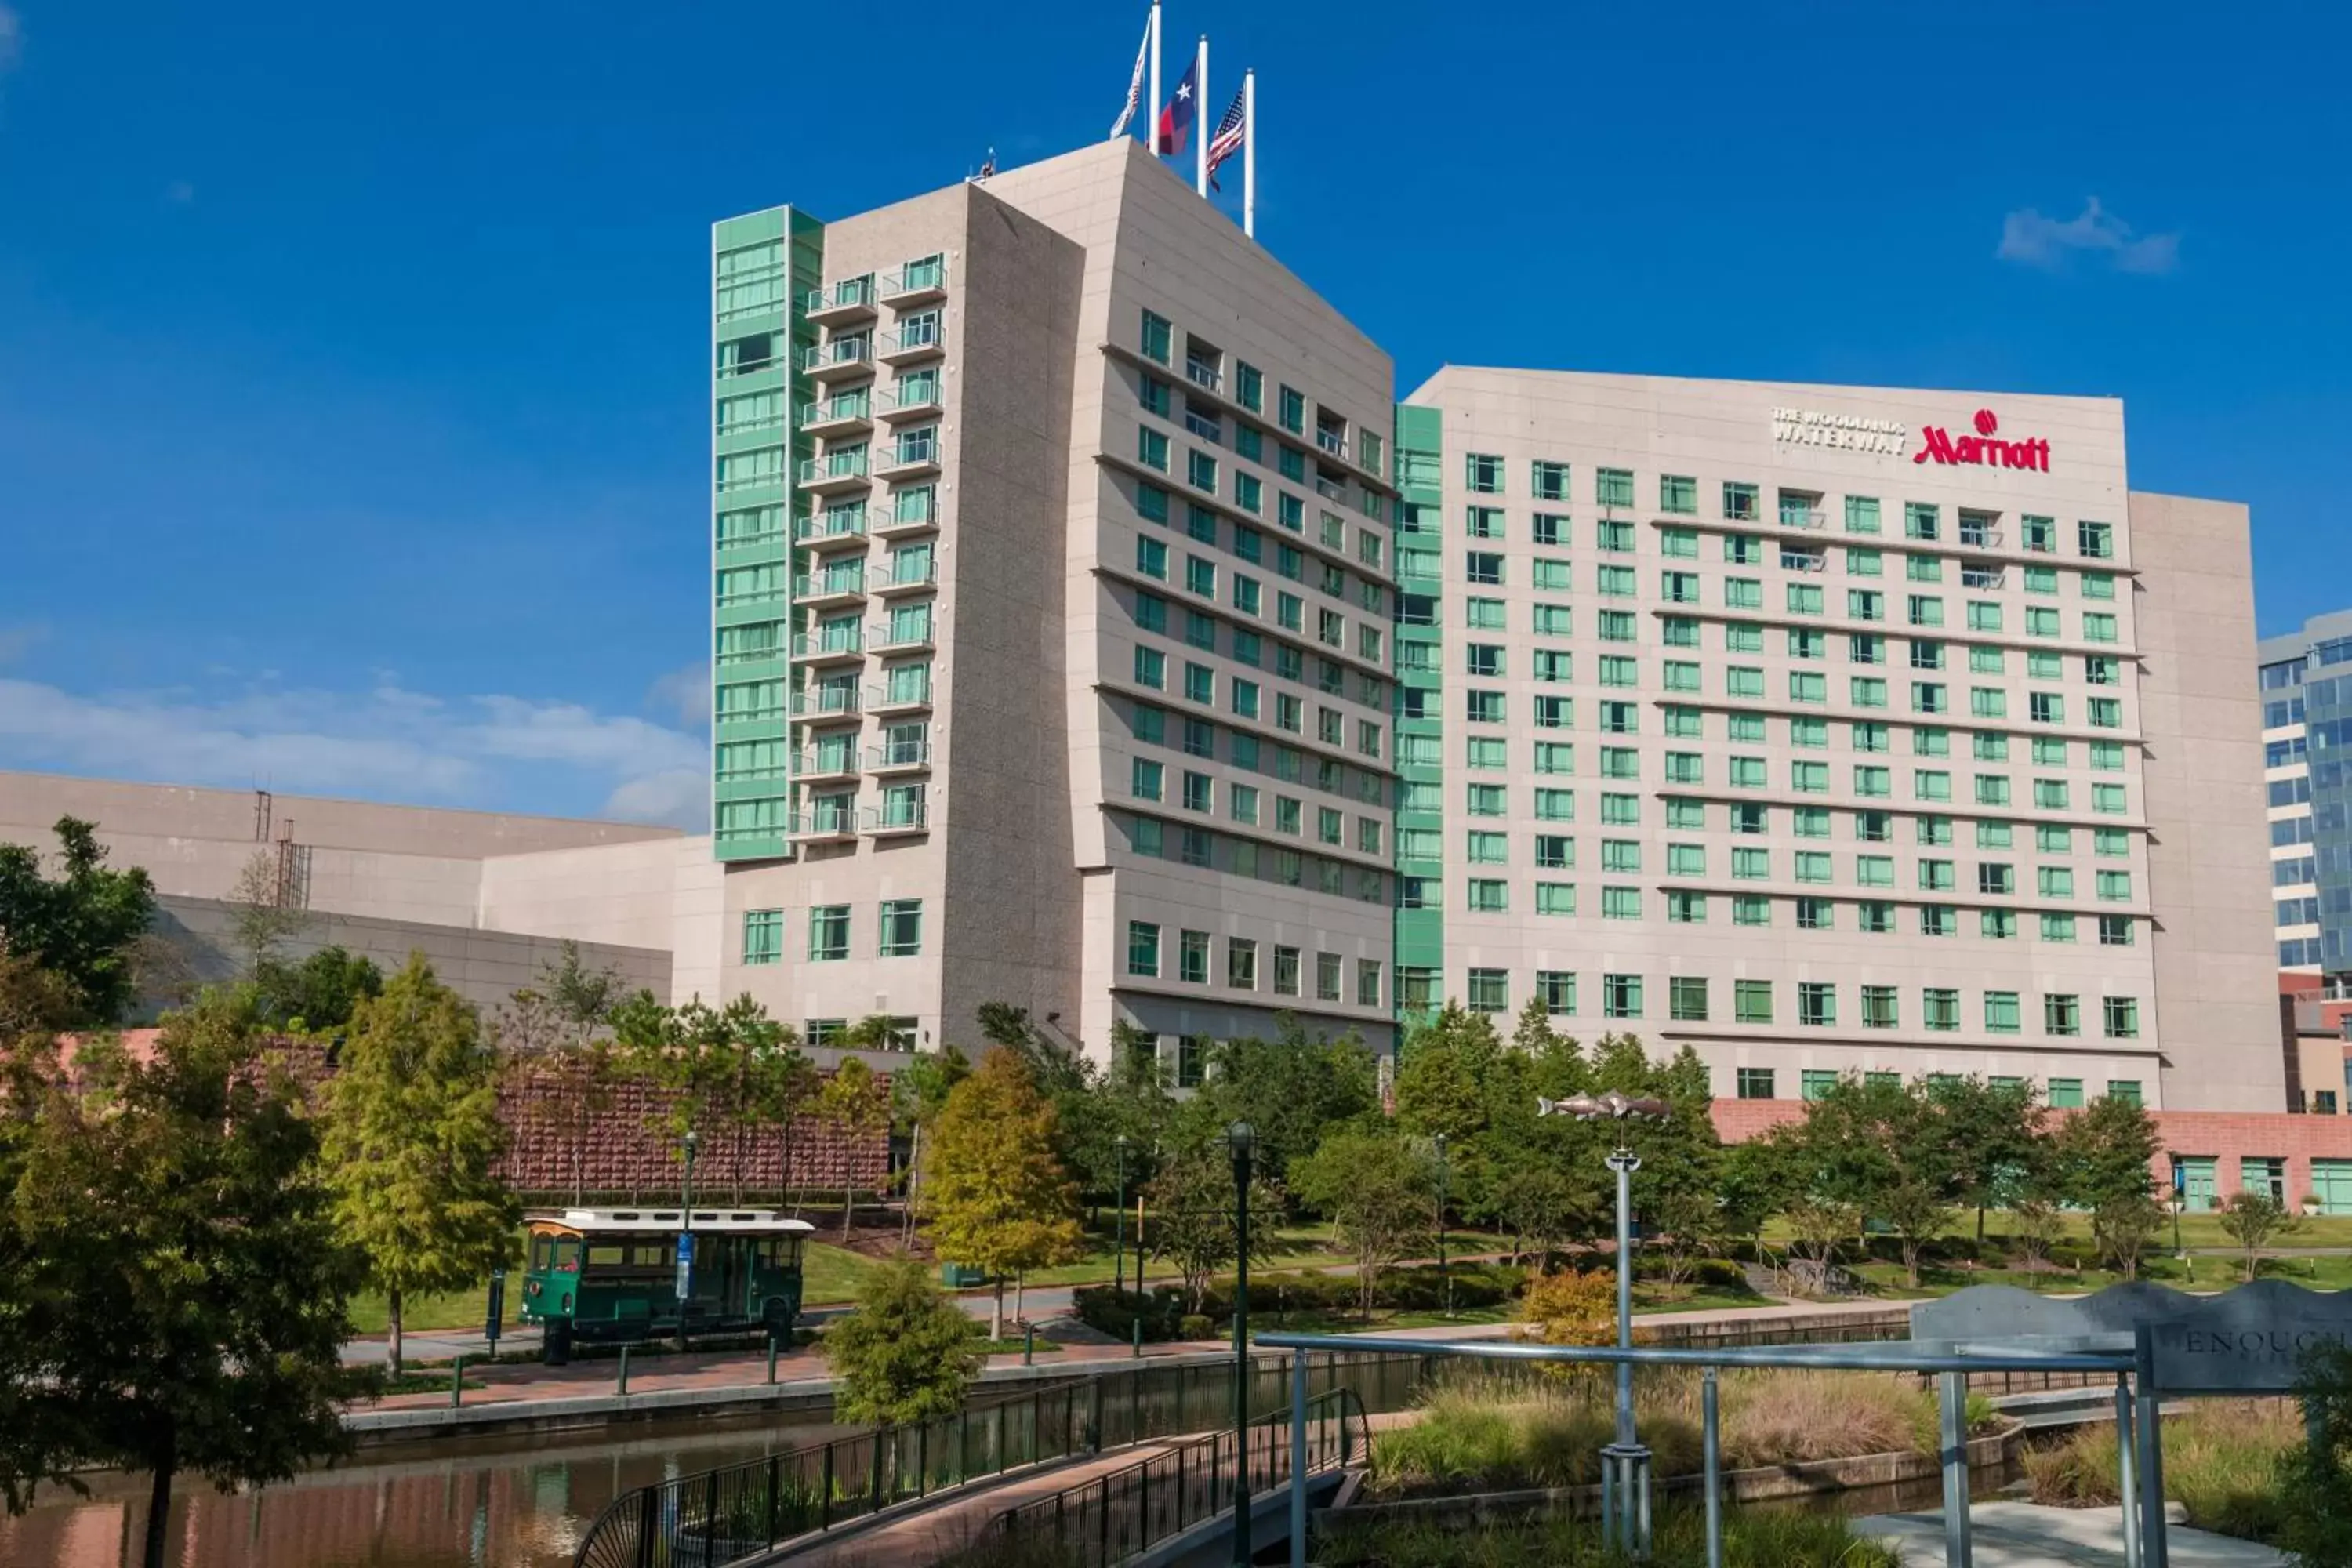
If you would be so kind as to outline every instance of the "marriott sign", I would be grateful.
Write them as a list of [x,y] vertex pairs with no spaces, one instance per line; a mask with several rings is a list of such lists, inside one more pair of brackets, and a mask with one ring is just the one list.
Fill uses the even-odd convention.
[[1954,437],[1943,427],[1927,426],[1921,430],[1921,447],[1912,456],[1915,464],[1932,460],[1939,464],[1960,464],[2027,469],[2048,473],[2051,446],[2046,439],[2035,438],[2015,441],[2000,438],[1998,418],[1990,409],[1980,409],[1972,416],[1976,434]]

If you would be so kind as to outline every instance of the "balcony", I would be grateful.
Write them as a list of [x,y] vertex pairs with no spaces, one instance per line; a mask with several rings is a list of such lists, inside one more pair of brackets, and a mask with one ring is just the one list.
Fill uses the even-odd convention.
[[885,597],[930,592],[937,586],[936,563],[927,561],[919,565],[898,563],[871,572],[868,580],[868,594]]
[[793,841],[804,843],[854,841],[857,835],[856,811],[845,803],[838,806],[823,807],[788,818],[787,837]]
[[862,814],[863,832],[870,837],[885,837],[924,833],[928,831],[928,801],[917,800],[888,803],[882,806],[866,808]]
[[907,713],[928,710],[932,705],[930,683],[927,679],[918,684],[903,685],[894,688],[888,685],[868,688],[866,692],[866,710],[878,714]]
[[897,270],[883,275],[879,288],[880,300],[896,310],[904,310],[944,299],[946,294],[946,274],[943,258],[934,257],[909,263]]
[[935,635],[930,626],[927,623],[919,629],[897,636],[885,625],[875,625],[869,628],[868,645],[874,652],[885,655],[893,655],[930,651],[935,646]]
[[1783,507],[1779,513],[1780,523],[1782,527],[1812,530],[1823,529],[1826,525],[1827,516],[1824,511],[1818,510]]
[[853,571],[799,575],[793,579],[793,599],[800,606],[813,608],[835,605],[861,604],[866,598],[863,572]]
[[943,334],[936,320],[909,324],[900,331],[881,334],[877,340],[877,356],[882,362],[895,366],[908,364],[940,356],[944,353]]
[[1963,566],[1960,574],[1961,586],[1969,589],[2000,589],[2005,585],[2006,569],[1969,567]]
[[803,460],[797,470],[800,489],[819,494],[843,492],[870,489],[871,481],[867,469],[867,455],[863,446]]
[[1214,394],[1223,395],[1222,374],[1216,363],[1188,359],[1185,369],[1186,377],[1191,383]]
[[880,416],[886,422],[894,423],[939,414],[942,409],[936,375],[910,379],[883,389],[878,395],[877,406]]
[[867,771],[878,774],[890,774],[926,770],[930,766],[930,743],[927,741],[907,741],[893,742],[868,750],[866,762]]
[[1781,569],[1819,574],[1825,571],[1826,560],[1824,552],[1811,551],[1785,550],[1780,552],[1780,562]]
[[1345,459],[1348,456],[1348,443],[1343,434],[1333,429],[1318,427],[1316,437],[1317,447],[1326,453]]
[[870,398],[862,389],[801,405],[798,413],[798,425],[803,434],[824,437],[863,432],[871,426]]
[[803,374],[821,382],[849,379],[874,374],[871,340],[862,333],[852,337],[833,339],[802,351],[798,365]]
[[876,292],[873,274],[838,280],[828,289],[811,290],[803,297],[803,314],[811,323],[824,326],[852,324],[876,316]]
[[2003,547],[2004,532],[1996,527],[1964,519],[1959,521],[1958,542],[1963,548],[1998,549]]
[[940,470],[940,446],[936,430],[927,429],[903,435],[895,442],[884,447],[877,463],[877,476],[895,482],[936,476]]
[[1314,483],[1318,494],[1329,500],[1344,502],[1346,499],[1346,490],[1344,486],[1318,475]]
[[795,753],[793,759],[792,776],[803,780],[834,780],[854,778],[858,775],[857,754],[854,748],[844,746],[824,750]]
[[834,507],[794,521],[793,535],[796,543],[815,550],[865,545],[867,542],[868,511],[864,504]]
[[901,538],[935,531],[939,526],[937,497],[927,492],[905,492],[892,497],[889,510],[876,516],[871,525],[875,537],[886,539]]
[[862,661],[865,653],[863,628],[854,625],[845,627],[797,634],[793,637],[791,658],[794,665],[810,665],[856,663]]
[[790,693],[789,711],[795,721],[810,724],[858,720],[862,713],[861,690],[854,685],[827,683],[802,689]]

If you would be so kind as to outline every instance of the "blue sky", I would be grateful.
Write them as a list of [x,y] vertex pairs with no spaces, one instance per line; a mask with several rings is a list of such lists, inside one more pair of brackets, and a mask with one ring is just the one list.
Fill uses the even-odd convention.
[[[888,8],[766,4],[358,6],[146,0],[0,0],[0,766],[692,823],[700,808],[707,518],[707,223],[782,200],[842,215],[957,180],[992,146],[1011,165],[1100,137],[1116,110],[1144,15],[1140,5]],[[2336,80],[2352,29],[2344,6],[1760,5],[1276,7],[1220,0],[1168,9],[1171,57],[1210,32],[1219,110],[1243,63],[1261,69],[1261,240],[1396,354],[1406,388],[1442,361],[2123,395],[2139,486],[2250,500],[2263,631],[2349,603],[2336,482],[2347,451],[2351,123]]]

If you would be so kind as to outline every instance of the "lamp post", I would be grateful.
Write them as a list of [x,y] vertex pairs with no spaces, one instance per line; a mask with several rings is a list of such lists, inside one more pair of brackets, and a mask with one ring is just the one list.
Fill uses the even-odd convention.
[[2173,1217],[2176,1261],[2186,1258],[2182,1244],[2180,1216],[2186,1205],[2186,1170],[2179,1155],[2174,1155],[2171,1160],[2172,1180],[2172,1194],[2167,1204]]
[[[1650,1451],[1637,1440],[1633,1404],[1633,1366],[1628,1361],[1617,1364],[1613,1441],[1602,1450],[1602,1510],[1604,1544],[1614,1544],[1630,1556],[1646,1559],[1650,1546]],[[1630,1286],[1632,1278],[1630,1176],[1640,1168],[1640,1157],[1621,1142],[1604,1162],[1616,1178],[1617,1348],[1631,1348]],[[1610,1090],[1600,1096],[1577,1096],[1558,1101],[1538,1098],[1538,1115],[1566,1114],[1582,1121],[1663,1121],[1670,1110],[1664,1100]]]
[[1451,1321],[1454,1312],[1447,1254],[1447,1188],[1446,1136],[1441,1131],[1433,1139],[1437,1160],[1437,1247],[1445,1318]]
[[1249,1122],[1237,1121],[1228,1128],[1227,1140],[1235,1185],[1236,1255],[1236,1285],[1234,1322],[1236,1447],[1232,1563],[1244,1568],[1252,1561],[1248,1440],[1250,1370],[1248,1357],[1247,1308],[1249,1194],[1255,1133]]
[[689,1127],[682,1136],[683,1160],[680,1237],[677,1249],[676,1291],[678,1300],[677,1348],[682,1353],[688,1346],[688,1319],[690,1301],[694,1251],[692,1223],[693,1171],[698,1147],[698,1134]]
[[[1114,1297],[1116,1300],[1124,1295],[1125,1226],[1126,1159],[1129,1140],[1122,1132],[1114,1139],[1118,1164],[1114,1265],[1115,1268]],[[1139,1292],[1141,1279],[1139,1274]]]

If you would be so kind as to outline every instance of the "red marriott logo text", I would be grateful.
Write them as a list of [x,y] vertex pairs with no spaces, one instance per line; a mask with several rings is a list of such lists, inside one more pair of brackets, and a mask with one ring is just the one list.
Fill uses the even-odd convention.
[[2012,441],[1999,438],[1997,416],[1990,410],[1978,410],[1973,420],[1977,435],[1954,437],[1942,427],[1923,426],[1921,448],[1914,454],[1914,463],[1965,464],[2029,469],[2046,473],[2049,469],[2050,444],[2043,438]]

